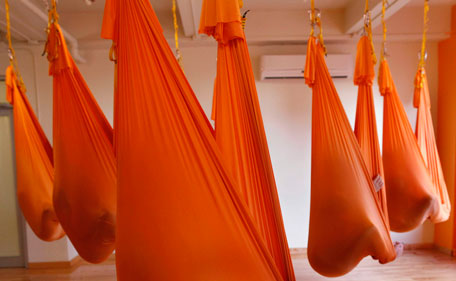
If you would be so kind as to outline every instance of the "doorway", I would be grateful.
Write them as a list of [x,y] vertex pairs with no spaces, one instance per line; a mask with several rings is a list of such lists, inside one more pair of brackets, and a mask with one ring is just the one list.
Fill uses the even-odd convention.
[[25,223],[19,208],[16,195],[15,149],[14,144],[13,115],[13,108],[6,102],[5,95],[6,90],[4,79],[0,78],[0,195],[0,268],[5,267],[26,267],[25,238]]

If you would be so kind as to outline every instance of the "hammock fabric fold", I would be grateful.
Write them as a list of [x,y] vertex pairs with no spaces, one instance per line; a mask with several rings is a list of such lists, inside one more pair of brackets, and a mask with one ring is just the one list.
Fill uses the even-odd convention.
[[435,222],[442,222],[448,220],[451,212],[451,204],[439,156],[432,119],[431,108],[431,104],[427,76],[424,67],[421,67],[416,74],[415,85],[414,106],[418,109],[416,127],[416,134],[417,142],[433,184],[433,191],[439,200],[440,206],[439,211],[435,216]]
[[55,181],[54,192],[54,206],[58,217],[65,231],[81,257],[92,263],[98,263],[103,261],[111,255],[115,247],[116,187],[116,166],[112,141],[113,133],[110,125],[95,100],[69,53],[62,33],[58,24],[53,22],[50,27],[47,45],[47,52],[50,63],[49,74],[53,76],[54,100],[54,121],[53,125],[54,145]]
[[387,222],[383,215],[371,177],[365,163],[355,136],[352,130],[326,66],[323,47],[316,43],[315,37],[311,36],[308,43],[307,58],[305,73],[306,83],[313,89],[312,120],[312,170],[310,224],[308,248],[308,256],[310,264],[318,273],[330,277],[340,276],[349,272],[365,257],[370,255],[381,263],[389,262],[395,259],[396,253],[389,234]]
[[381,62],[379,76],[379,83],[380,91],[384,98],[383,155],[388,210],[391,230],[398,232],[406,232],[412,230],[420,225],[429,217],[433,223],[440,221],[439,214],[439,204],[438,199],[433,192],[433,186],[424,162],[414,134],[403,106],[401,102],[392,78],[388,63],[385,60]]
[[[369,172],[370,178],[374,180],[379,177],[382,183],[385,178],[381,153],[377,129],[375,107],[372,87],[375,76],[374,63],[372,55],[373,52],[371,43],[368,36],[363,36],[360,40],[358,45],[354,81],[355,85],[358,85],[358,96],[355,126],[355,135],[360,145],[361,152],[363,156]],[[386,190],[384,182],[382,186],[379,182],[377,194],[377,199],[389,229],[389,223],[386,196]]]
[[65,234],[58,220],[54,209],[52,200],[54,184],[54,177],[53,154],[52,148],[42,129],[25,93],[19,89],[13,68],[9,66],[6,71],[7,100],[13,105],[14,125],[14,130],[16,153],[17,193],[18,201],[23,214],[26,220],[35,234],[42,240],[50,242],[62,238]]
[[[247,45],[241,25],[238,0],[222,1],[211,1],[205,0],[203,4],[203,9],[201,20],[200,33],[206,32],[218,40],[217,74],[214,97],[213,118],[215,122],[216,141],[220,148],[224,162],[236,181],[239,193],[251,214],[284,280],[295,280],[293,267],[283,222],[279,199],[262,118],[254,77]],[[216,11],[222,11],[225,15],[216,14]]]
[[189,281],[212,280],[222,281],[283,280],[244,204],[231,177],[225,167],[214,137],[212,128],[164,37],[157,18],[148,0],[107,0],[106,5],[102,37],[115,40],[117,59],[117,89],[115,95],[115,148],[118,161],[118,199],[116,255],[119,281],[135,280]]

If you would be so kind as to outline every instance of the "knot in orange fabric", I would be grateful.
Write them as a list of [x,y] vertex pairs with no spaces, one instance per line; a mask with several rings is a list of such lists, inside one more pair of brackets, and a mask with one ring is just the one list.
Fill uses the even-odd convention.
[[242,27],[239,2],[237,1],[214,0],[212,1],[205,1],[203,2],[201,18],[200,22],[199,33],[213,36],[216,40],[225,44],[234,39],[239,38],[244,38],[244,33]]
[[74,64],[72,60],[68,51],[65,40],[60,27],[58,23],[54,23],[50,25],[48,32],[48,37],[45,49],[45,53],[47,54],[47,58],[50,63],[49,66],[49,75],[53,76],[52,75],[60,73],[64,69],[69,68],[73,68]]
[[374,63],[372,59],[372,46],[368,37],[364,35],[358,43],[358,50],[356,60],[355,70],[354,77],[354,85],[372,85],[375,76]]
[[383,60],[380,65],[379,72],[378,84],[379,84],[380,93],[384,96],[391,93],[393,91],[394,87],[393,81],[388,63],[386,60]]
[[423,99],[424,105],[426,107],[430,108],[431,106],[430,96],[427,78],[426,72],[424,68],[425,67],[420,67],[417,72],[415,78],[415,86],[414,101],[413,103],[415,108],[419,108],[421,100]]

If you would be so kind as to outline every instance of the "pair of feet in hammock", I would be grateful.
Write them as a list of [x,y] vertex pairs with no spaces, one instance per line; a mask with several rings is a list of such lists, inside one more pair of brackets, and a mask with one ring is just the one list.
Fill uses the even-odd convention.
[[400,242],[396,242],[395,241],[394,246],[397,256],[398,257],[402,256],[404,251],[404,244]]

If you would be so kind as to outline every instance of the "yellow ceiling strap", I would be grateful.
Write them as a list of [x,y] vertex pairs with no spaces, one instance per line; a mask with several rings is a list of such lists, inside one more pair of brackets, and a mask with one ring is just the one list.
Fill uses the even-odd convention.
[[369,0],[366,0],[365,8],[364,23],[364,29],[369,39],[371,46],[372,54],[372,58],[375,65],[377,62],[377,57],[375,53],[374,43],[373,42],[372,27],[371,14],[369,8]]
[[382,19],[383,32],[383,36],[381,54],[381,61],[384,61],[386,56],[386,48],[387,32],[386,21],[385,17],[386,11],[387,0],[382,0],[382,15],[381,19]]
[[21,75],[19,71],[18,64],[16,57],[15,51],[12,45],[11,27],[10,18],[10,10],[9,1],[5,0],[6,23],[6,27],[7,31],[6,37],[8,42],[9,49],[8,50],[9,59],[17,80],[18,85],[22,93],[26,93],[26,88]]
[[315,23],[315,5],[314,0],[311,0],[311,9],[310,14],[311,28],[311,32],[310,36],[314,36],[315,30],[314,31]]
[[182,69],[183,69],[183,61],[179,43],[179,28],[177,14],[177,7],[176,0],[172,0],[172,7],[173,19],[174,27],[175,35],[174,33],[175,40],[176,54],[178,62]]
[[420,67],[424,67],[426,62],[426,56],[427,56],[426,52],[426,48],[427,34],[429,26],[429,15],[428,17],[429,9],[429,0],[425,0],[424,3],[424,21],[423,34],[421,51],[420,62]]
[[319,31],[318,40],[325,53],[325,55],[327,54],[327,50],[324,42],[323,31],[321,16],[320,12],[315,9],[315,0],[311,0],[311,10],[310,14],[311,26],[311,36],[314,36],[315,32],[314,27],[315,29],[315,25],[319,27]]

